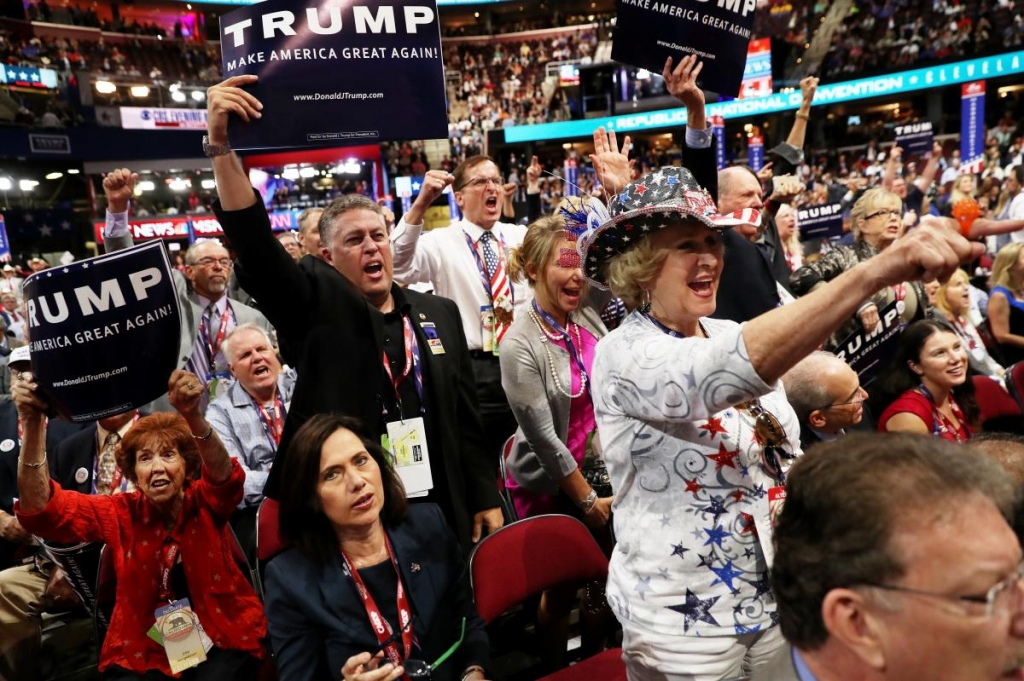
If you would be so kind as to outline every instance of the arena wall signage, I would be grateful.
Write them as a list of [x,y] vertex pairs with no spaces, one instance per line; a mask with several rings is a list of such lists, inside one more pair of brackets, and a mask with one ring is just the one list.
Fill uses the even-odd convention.
[[[219,222],[213,216],[198,216],[186,217],[169,216],[160,218],[129,220],[128,225],[135,243],[156,240],[171,240],[191,238],[213,238],[222,236],[223,232]],[[277,232],[297,230],[300,211],[296,210],[271,212],[270,218],[273,231]],[[105,222],[97,221],[93,223],[97,243],[102,245]]]
[[381,0],[340,4],[329,0],[270,0],[224,15],[221,19],[223,72],[226,77],[245,74],[257,74],[261,81],[247,89],[263,103],[262,119],[246,123],[232,116],[228,137],[234,148],[244,150],[334,146],[398,139],[434,139],[447,137],[447,111],[438,15],[434,0]]
[[190,130],[207,130],[207,111],[203,109],[149,108],[139,107],[120,107],[121,126],[126,129]]
[[704,64],[697,83],[703,88],[735,98],[740,92],[754,20],[755,0],[618,0],[616,28],[611,57],[616,61],[643,68],[655,73],[661,72],[669,56],[677,65],[681,59],[692,54],[698,55]]
[[34,375],[57,412],[74,422],[87,422],[146,405],[167,391],[167,382],[178,361],[180,312],[165,250],[161,243],[155,242],[36,273],[26,279],[23,290],[31,338],[30,345]]
[[894,301],[879,313],[882,329],[869,332],[860,329],[852,334],[840,344],[835,353],[839,359],[844,360],[858,375],[863,386],[867,385],[876,378],[884,368],[890,364],[896,353],[902,329],[900,313],[897,307],[903,301]]
[[984,167],[985,149],[985,97],[986,89],[984,81],[976,81],[962,85],[961,136],[960,140],[961,162],[961,172],[981,173]]
[[[812,106],[827,105],[974,81],[980,78],[995,78],[1024,73],[1024,50],[1010,53],[880,76],[819,86]],[[618,132],[628,132],[644,129],[685,126],[687,115],[684,107],[659,111],[573,121],[508,127],[504,131],[506,144],[555,139],[590,137],[599,126]],[[707,106],[707,115],[732,119],[776,113],[798,109],[803,95],[799,92],[773,94],[767,97],[713,103]]]
[[841,203],[832,203],[806,207],[797,211],[797,222],[801,241],[825,238],[831,238],[843,236],[843,209]]

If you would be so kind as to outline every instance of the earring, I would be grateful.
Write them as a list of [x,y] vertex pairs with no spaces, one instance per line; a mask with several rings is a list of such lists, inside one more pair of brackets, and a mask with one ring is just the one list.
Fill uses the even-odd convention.
[[639,307],[639,311],[645,314],[649,313],[651,309],[651,297],[649,289],[644,289],[641,298],[641,303]]

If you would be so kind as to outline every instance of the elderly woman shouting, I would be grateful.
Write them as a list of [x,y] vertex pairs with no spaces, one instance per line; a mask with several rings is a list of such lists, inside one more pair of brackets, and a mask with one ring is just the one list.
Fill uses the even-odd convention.
[[203,385],[193,374],[178,370],[169,377],[169,399],[180,415],[156,414],[140,419],[120,443],[117,454],[118,472],[134,484],[138,491],[114,496],[90,495],[64,490],[48,478],[44,448],[47,406],[30,373],[24,373],[11,389],[24,429],[18,479],[20,500],[16,506],[17,518],[28,531],[45,538],[60,541],[104,542],[113,554],[117,580],[115,607],[98,665],[104,679],[155,679],[177,677],[195,680],[256,677],[266,626],[259,600],[234,561],[226,522],[243,496],[244,470],[230,457],[199,409]]
[[772,537],[770,507],[782,502],[789,459],[799,454],[799,424],[778,379],[792,366],[818,347],[859,305],[883,287],[917,279],[949,276],[959,263],[981,250],[950,230],[923,228],[793,303],[775,309],[742,325],[712,318],[723,265],[722,229],[750,216],[719,216],[713,199],[686,168],[666,167],[631,183],[610,202],[610,218],[581,241],[584,274],[596,285],[607,285],[635,311],[598,344],[592,372],[594,410],[615,495],[613,522],[618,542],[611,559],[607,598],[624,628],[624,656],[630,681],[709,681],[731,677],[763,664],[781,644],[768,577]]

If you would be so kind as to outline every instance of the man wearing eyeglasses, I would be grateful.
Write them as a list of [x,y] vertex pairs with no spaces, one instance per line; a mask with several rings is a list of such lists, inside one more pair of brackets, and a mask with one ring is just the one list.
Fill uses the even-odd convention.
[[[203,396],[202,408],[204,412],[210,401],[227,390],[233,381],[222,348],[223,340],[235,326],[252,322],[272,334],[273,329],[264,315],[255,309],[235,300],[230,300],[227,295],[233,264],[225,247],[215,240],[206,240],[191,245],[185,255],[186,269],[185,276],[191,286],[191,292],[181,276],[174,276],[182,320],[178,368],[187,368],[203,380],[207,388]],[[128,221],[128,202],[133,195],[138,176],[127,169],[118,169],[104,176],[103,186],[108,202],[104,235],[108,253],[129,247],[134,243]],[[147,411],[173,411],[165,395],[150,405]]]
[[[517,186],[505,182],[495,161],[487,156],[472,156],[457,166],[451,175],[443,171],[428,171],[418,197],[390,235],[395,279],[405,284],[431,284],[436,294],[453,300],[458,306],[473,365],[478,401],[487,439],[487,451],[497,457],[505,440],[513,434],[517,425],[502,387],[498,354],[501,342],[515,315],[532,297],[526,284],[512,281],[507,274],[508,254],[522,243],[527,227],[500,222],[504,204],[510,203]],[[449,185],[464,218],[447,227],[423,232],[426,211]]]
[[808,356],[787,372],[782,378],[786,391],[786,396],[798,417],[801,429],[800,438],[803,451],[821,442],[834,440],[861,423],[864,415],[864,402],[869,394],[861,387],[858,375],[844,362],[831,353],[819,351]]
[[1024,678],[1024,585],[1021,570],[1022,550],[1009,524],[1016,493],[1006,475],[996,462],[953,443],[906,434],[857,434],[836,442],[822,444],[800,458],[790,471],[787,498],[775,527],[776,556],[771,578],[782,632],[790,645],[752,677],[754,681],[990,681]]

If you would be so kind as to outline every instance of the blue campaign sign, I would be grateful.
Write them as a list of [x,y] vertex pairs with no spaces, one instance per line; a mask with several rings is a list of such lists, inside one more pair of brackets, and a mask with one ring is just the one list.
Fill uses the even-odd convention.
[[924,154],[932,151],[933,143],[933,127],[931,121],[905,124],[895,126],[895,145],[901,147],[906,154]]
[[169,376],[178,364],[180,317],[176,292],[163,243],[155,242],[32,274],[24,283],[25,308],[30,330],[32,371],[53,406],[66,418],[76,422],[90,421],[140,407],[166,392]]
[[823,204],[799,209],[797,213],[797,222],[801,241],[826,238],[842,237],[843,229],[843,209],[841,203]]
[[862,386],[867,386],[891,363],[897,351],[902,330],[901,320],[896,300],[879,312],[882,329],[866,332],[863,328],[853,333],[838,346],[835,353],[839,359],[844,360],[858,375]]
[[264,105],[261,119],[247,123],[232,115],[228,136],[233,147],[242,150],[337,146],[401,139],[434,139],[447,137],[447,110],[438,16],[434,0],[371,0],[356,4],[317,0],[271,0],[225,14],[221,19],[223,73],[227,76],[256,74],[261,80],[247,89]]
[[696,53],[704,65],[697,84],[703,88],[734,98],[740,91],[754,19],[756,0],[619,0],[617,19],[612,51],[613,60],[661,73],[668,56],[677,64],[682,58]]
[[[939,85],[949,85],[967,82],[982,77],[1001,77],[1024,73],[1024,50],[995,56],[980,58],[875,77],[824,85],[818,88],[812,106],[828,105],[926,89]],[[589,138],[600,125],[620,133],[646,129],[684,126],[688,117],[684,107],[660,111],[532,125],[512,126],[504,130],[506,144],[567,138]],[[713,103],[706,107],[707,116],[721,116],[727,120],[797,110],[801,104],[802,96],[800,92],[770,94],[770,96]]]

